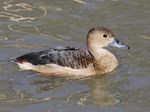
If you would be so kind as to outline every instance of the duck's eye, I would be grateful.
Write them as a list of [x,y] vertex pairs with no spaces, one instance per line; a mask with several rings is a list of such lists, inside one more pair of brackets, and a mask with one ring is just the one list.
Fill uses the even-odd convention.
[[103,37],[106,38],[107,38],[107,34],[103,34]]

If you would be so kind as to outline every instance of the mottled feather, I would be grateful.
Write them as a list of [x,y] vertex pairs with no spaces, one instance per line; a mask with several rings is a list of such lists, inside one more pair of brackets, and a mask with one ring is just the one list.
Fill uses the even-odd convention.
[[58,46],[54,48],[49,48],[49,49],[44,51],[36,52],[29,53],[17,58],[16,61],[21,63],[26,61],[27,62],[28,62],[34,65],[42,65],[49,64],[53,63],[51,64],[56,64],[61,66],[75,68],[75,69],[86,68],[90,65],[93,65],[94,59],[92,55],[86,50],[85,49],[70,47]]

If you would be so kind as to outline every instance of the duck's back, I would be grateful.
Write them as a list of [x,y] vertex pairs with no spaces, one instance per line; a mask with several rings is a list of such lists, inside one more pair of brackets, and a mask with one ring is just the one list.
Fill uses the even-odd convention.
[[41,65],[54,64],[64,67],[69,67],[75,69],[87,68],[88,66],[89,65],[93,63],[94,58],[92,56],[87,50],[79,48],[70,47],[56,46],[58,47],[48,49],[48,50],[38,52],[34,52],[26,54],[17,58],[16,57],[16,62],[19,64],[23,64],[25,62],[31,63],[33,65]]

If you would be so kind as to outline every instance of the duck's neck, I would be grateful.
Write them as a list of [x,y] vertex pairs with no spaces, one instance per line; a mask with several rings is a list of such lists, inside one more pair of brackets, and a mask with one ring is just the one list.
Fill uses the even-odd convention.
[[[102,72],[106,73],[112,71],[114,69],[118,66],[118,62],[116,58],[111,52],[107,50],[102,48],[98,48],[97,46],[93,46],[91,49],[89,46],[89,50],[90,52],[93,56],[95,60],[95,63],[98,68],[98,70],[99,68]],[[101,69],[102,67],[103,69],[103,71]]]

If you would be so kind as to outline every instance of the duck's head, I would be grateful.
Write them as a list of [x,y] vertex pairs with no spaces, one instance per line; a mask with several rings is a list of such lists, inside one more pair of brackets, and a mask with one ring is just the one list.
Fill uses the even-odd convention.
[[125,44],[119,40],[115,38],[114,39],[114,35],[113,32],[109,29],[102,27],[97,27],[95,28],[91,28],[93,29],[89,30],[87,37],[87,43],[88,47],[92,47],[91,46],[95,48],[95,46],[98,50],[101,46],[101,48],[108,46],[112,46],[125,49],[129,49],[129,46]]

